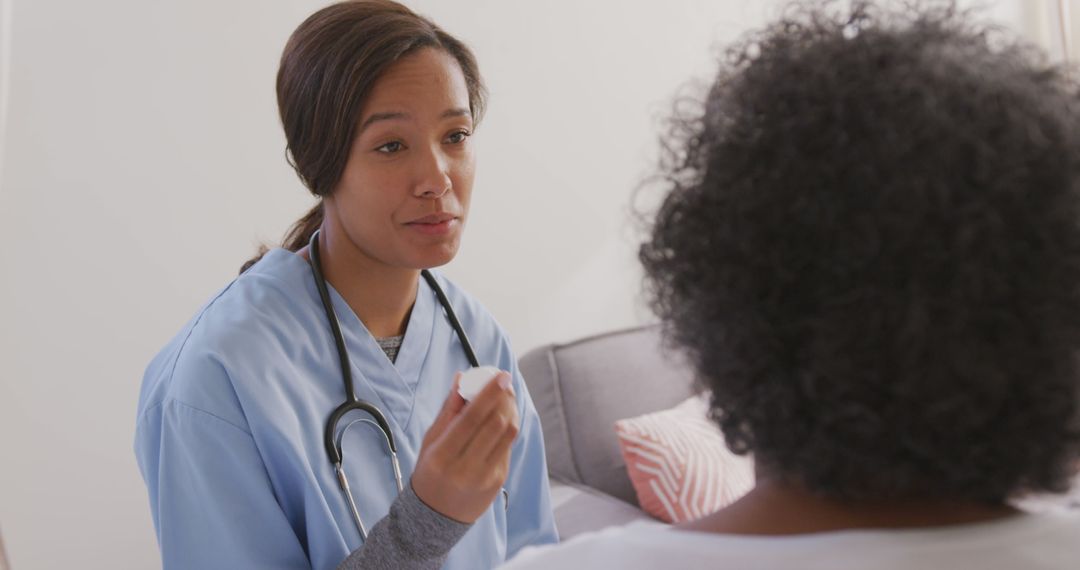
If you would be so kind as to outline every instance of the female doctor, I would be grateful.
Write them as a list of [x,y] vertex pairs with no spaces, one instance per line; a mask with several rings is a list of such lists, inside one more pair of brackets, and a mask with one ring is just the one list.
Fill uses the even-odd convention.
[[[405,7],[386,0],[335,3],[309,17],[287,41],[277,79],[277,96],[292,166],[320,203],[292,228],[283,245],[246,264],[240,276],[218,293],[152,361],[144,378],[137,419],[136,454],[147,485],[164,568],[492,568],[526,545],[556,542],[540,426],[505,334],[481,305],[440,275],[421,271],[448,263],[457,252],[469,207],[476,159],[469,139],[482,113],[484,91],[473,55],[465,45]],[[504,370],[468,402],[458,392],[458,372],[481,363]]]

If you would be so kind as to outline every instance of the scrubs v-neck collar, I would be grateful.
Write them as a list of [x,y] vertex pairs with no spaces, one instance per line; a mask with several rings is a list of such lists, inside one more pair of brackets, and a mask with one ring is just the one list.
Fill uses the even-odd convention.
[[[391,362],[363,323],[340,294],[327,282],[332,304],[340,325],[351,365],[358,399],[370,399],[373,394],[377,404],[400,431],[407,425],[412,412],[415,395],[432,340],[438,308],[434,293],[425,280],[418,276],[417,296],[410,314],[404,337],[395,362]],[[316,295],[313,300],[322,313],[322,306]]]

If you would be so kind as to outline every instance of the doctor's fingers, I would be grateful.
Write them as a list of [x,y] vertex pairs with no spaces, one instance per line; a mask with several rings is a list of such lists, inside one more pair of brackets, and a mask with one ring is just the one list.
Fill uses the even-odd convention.
[[515,429],[504,433],[502,438],[491,450],[485,461],[490,465],[497,465],[502,466],[504,470],[508,472],[510,459],[514,443],[517,438],[519,429],[516,424]]
[[[519,429],[516,422],[501,432],[491,429],[491,441],[483,444],[474,439],[475,445],[471,445],[467,451],[469,464],[463,466],[471,479],[479,482],[487,487],[494,486],[500,487],[504,485],[509,472],[510,460],[514,442],[517,437]],[[489,450],[485,455],[480,453],[484,446]]]
[[[517,430],[515,426],[501,431],[491,430],[473,440],[469,447],[460,458],[455,470],[463,478],[479,488],[488,489],[498,488],[504,485],[509,471],[509,457],[513,442],[517,435]],[[499,459],[493,462],[492,457]],[[501,460],[504,456],[507,460]]]
[[516,413],[516,401],[508,388],[501,388],[494,382],[482,390],[480,394],[463,409],[452,421],[449,428],[442,437],[446,450],[455,456],[460,455],[482,427],[494,410],[501,409],[503,414],[509,417]]
[[502,446],[508,448],[516,437],[519,430],[518,416],[514,407],[509,408],[501,406],[492,411],[476,431],[462,453],[462,461],[472,465],[477,465],[482,467],[489,466],[490,456],[497,453]]

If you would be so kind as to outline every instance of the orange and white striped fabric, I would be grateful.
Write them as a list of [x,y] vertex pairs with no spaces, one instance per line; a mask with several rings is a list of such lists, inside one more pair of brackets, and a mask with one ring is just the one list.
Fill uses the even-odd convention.
[[615,422],[615,428],[629,475],[643,510],[656,518],[671,523],[678,523],[702,517],[730,504],[752,488],[754,484],[753,464],[751,459],[730,453],[719,429],[707,416],[707,395],[692,397],[673,408]]

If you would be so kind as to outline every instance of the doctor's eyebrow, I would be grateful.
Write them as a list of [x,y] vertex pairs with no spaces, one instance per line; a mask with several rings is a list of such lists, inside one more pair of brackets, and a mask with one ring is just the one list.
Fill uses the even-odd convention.
[[[384,112],[382,113],[374,113],[364,120],[357,132],[357,136],[372,124],[382,121],[403,120],[411,118],[408,113],[400,112]],[[440,119],[453,118],[463,116],[471,116],[471,110],[459,107],[446,110],[440,115]]]

